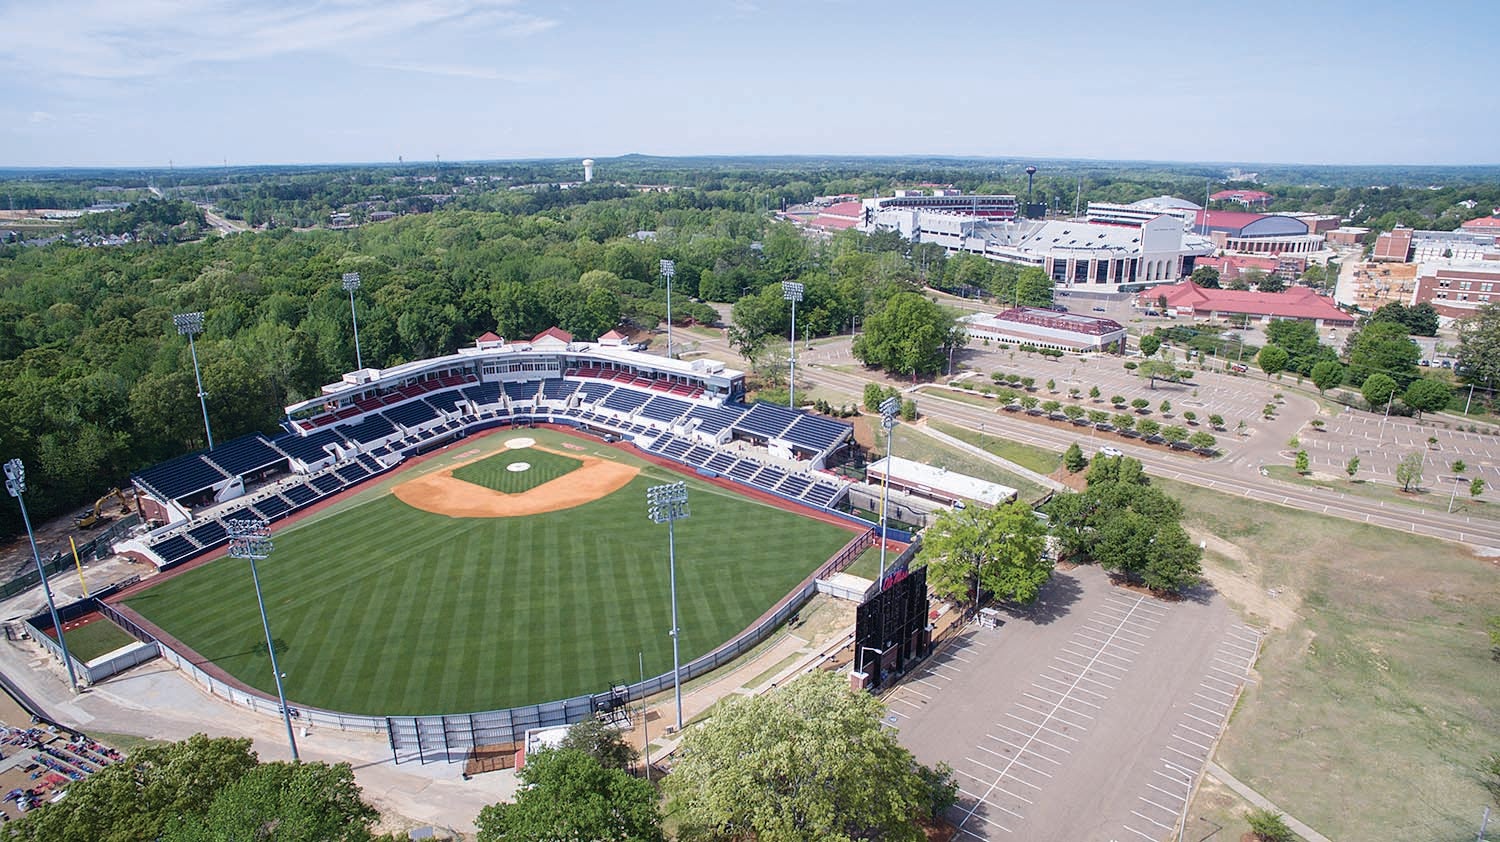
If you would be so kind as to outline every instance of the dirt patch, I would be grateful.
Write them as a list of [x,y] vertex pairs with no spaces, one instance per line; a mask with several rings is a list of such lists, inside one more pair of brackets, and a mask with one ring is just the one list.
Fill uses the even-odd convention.
[[1263,571],[1243,548],[1203,529],[1188,527],[1189,536],[1205,544],[1205,550],[1231,560],[1240,569],[1232,571],[1210,563],[1204,567],[1205,578],[1248,619],[1262,623],[1274,630],[1287,630],[1297,621],[1301,598],[1296,592],[1284,586],[1267,588],[1260,584]]
[[457,518],[476,517],[513,517],[539,514],[573,508],[604,497],[624,487],[638,475],[640,469],[595,457],[561,453],[539,447],[535,449],[582,461],[583,465],[574,471],[519,494],[505,494],[455,478],[453,471],[478,459],[471,459],[434,473],[396,485],[391,492],[400,500],[413,508]]

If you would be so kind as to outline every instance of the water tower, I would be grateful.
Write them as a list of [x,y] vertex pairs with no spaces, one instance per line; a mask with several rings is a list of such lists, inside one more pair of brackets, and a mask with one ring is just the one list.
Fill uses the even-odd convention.
[[591,182],[593,177],[593,173],[594,159],[584,159],[582,163],[584,170],[584,183]]

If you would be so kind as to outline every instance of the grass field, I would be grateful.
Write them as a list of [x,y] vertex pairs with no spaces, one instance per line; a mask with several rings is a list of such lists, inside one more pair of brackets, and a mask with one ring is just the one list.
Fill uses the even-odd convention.
[[70,630],[65,630],[64,634],[69,652],[75,659],[85,663],[99,656],[134,642],[134,638],[108,620],[100,619]]
[[1441,541],[1282,508],[1156,479],[1152,480],[1184,503],[1188,528],[1210,540],[1204,566],[1219,589],[1248,619],[1271,628],[1258,663],[1259,681],[1249,684],[1222,742],[1217,758],[1230,772],[1314,828],[1334,839],[1471,839],[1489,796],[1479,784],[1476,768],[1482,756],[1500,750],[1500,667],[1493,659],[1483,623],[1500,611],[1500,573],[1495,564]]
[[[518,494],[567,474],[583,465],[579,460],[531,448],[506,450],[473,463],[455,469],[453,474],[455,478],[506,494]],[[524,462],[530,467],[520,471],[511,471],[510,466]]]
[[[416,714],[477,711],[566,698],[638,678],[637,652],[643,652],[648,675],[671,667],[666,528],[646,518],[646,488],[665,481],[688,481],[692,516],[675,527],[683,662],[711,649],[740,631],[855,535],[853,531],[799,516],[641,461],[594,441],[538,429],[525,433],[550,448],[583,447],[585,452],[640,466],[643,473],[615,494],[573,509],[521,518],[454,518],[415,510],[391,496],[386,482],[337,511],[275,532],[275,552],[258,566],[288,697],[301,704],[355,713]],[[268,692],[274,689],[248,568],[226,558],[191,571],[131,598],[129,605],[243,681]],[[422,465],[416,471],[439,470],[465,455],[459,452]],[[477,443],[494,449],[516,433],[504,431]]]

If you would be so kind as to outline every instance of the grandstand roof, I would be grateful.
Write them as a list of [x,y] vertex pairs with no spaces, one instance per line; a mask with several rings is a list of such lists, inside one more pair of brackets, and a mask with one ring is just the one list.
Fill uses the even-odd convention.
[[1307,287],[1293,287],[1279,293],[1210,289],[1200,287],[1189,280],[1174,285],[1154,287],[1144,294],[1152,303],[1164,298],[1168,307],[1189,309],[1196,313],[1232,313],[1290,319],[1325,320],[1341,323],[1352,323],[1354,317],[1337,308],[1331,301]]

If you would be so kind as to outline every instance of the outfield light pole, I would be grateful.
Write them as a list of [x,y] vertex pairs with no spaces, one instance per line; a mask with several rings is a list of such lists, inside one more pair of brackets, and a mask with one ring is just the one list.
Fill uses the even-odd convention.
[[206,433],[208,448],[212,449],[214,445],[206,405],[206,394],[203,390],[199,365],[196,356],[194,336],[203,332],[203,324],[204,314],[200,312],[191,312],[174,315],[173,322],[179,335],[186,335],[190,342],[190,352],[192,357],[197,387],[197,394],[200,400]]
[[660,262],[660,273],[666,284],[667,337],[667,357],[672,359],[672,325],[671,298],[672,280],[675,275],[675,261],[663,258]]
[[782,284],[783,298],[791,303],[790,367],[789,376],[789,408],[795,408],[795,363],[796,309],[797,303],[803,299],[805,287],[801,282],[784,281]]
[[676,731],[681,732],[683,725],[680,673],[680,628],[678,622],[678,607],[675,568],[675,542],[674,525],[676,520],[687,518],[690,514],[686,486],[684,481],[650,487],[647,493],[649,518],[657,524],[666,523],[669,529],[669,572],[671,597],[672,627],[670,633],[673,643],[674,675],[674,686],[676,710]]
[[359,339],[357,317],[355,309],[354,293],[361,287],[361,278],[359,272],[351,272],[342,274],[342,288],[348,292],[351,310],[351,317],[353,325],[354,340],[356,348],[357,369],[363,369],[362,358]]
[[280,708],[285,725],[293,762],[301,762],[283,688],[282,677],[276,658],[272,636],[265,608],[256,565],[256,560],[267,558],[272,550],[272,541],[268,524],[264,519],[238,519],[228,522],[229,552],[230,557],[248,560],[264,630]]
[[76,695],[79,691],[71,656],[65,642],[63,626],[56,608],[50,586],[37,547],[23,496],[26,488],[24,463],[18,458],[13,458],[5,463],[3,468],[6,490],[12,497],[16,498],[21,509],[23,520],[46,599],[66,667],[72,692]]
[[894,468],[892,451],[893,431],[896,424],[896,417],[900,409],[900,398],[892,396],[882,401],[879,408],[882,418],[882,427],[886,430],[887,442],[886,460],[887,464],[884,481],[882,507],[880,515],[881,541],[879,582],[883,584],[886,568],[889,493],[892,473]]

